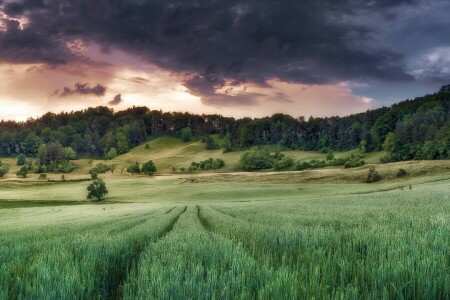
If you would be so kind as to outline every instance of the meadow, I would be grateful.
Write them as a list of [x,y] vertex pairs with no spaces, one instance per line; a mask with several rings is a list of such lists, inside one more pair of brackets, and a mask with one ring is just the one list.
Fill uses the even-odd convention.
[[224,181],[223,177],[207,177],[209,182],[192,183],[185,178],[159,177],[105,178],[110,192],[102,203],[91,203],[84,201],[86,182],[46,183],[16,182],[8,189],[4,183],[0,191],[0,299],[313,299],[450,299],[450,222],[450,176],[446,175],[375,184],[291,184]]

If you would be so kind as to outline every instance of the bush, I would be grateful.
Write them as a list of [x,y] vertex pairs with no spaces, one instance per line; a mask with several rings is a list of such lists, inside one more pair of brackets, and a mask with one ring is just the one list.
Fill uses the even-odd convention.
[[111,160],[117,157],[118,154],[116,148],[111,148],[105,156],[106,161],[107,160]]
[[46,166],[39,164],[38,164],[34,166],[34,173],[38,174],[45,173],[47,170]]
[[72,162],[66,161],[62,161],[57,167],[57,171],[61,173],[68,173],[72,172],[75,168],[75,166]]
[[63,149],[64,155],[64,160],[75,160],[77,157],[77,153],[70,147],[66,147]]
[[180,134],[180,136],[183,141],[183,142],[187,142],[191,141],[193,137],[193,133],[191,128],[190,127],[186,127],[186,128],[181,129]]
[[43,180],[41,179],[47,179],[47,174],[43,173],[41,173],[38,178],[39,179]]
[[223,159],[218,158],[218,159],[213,160],[212,167],[212,169],[217,170],[215,169],[219,169],[225,166],[225,163]]
[[400,168],[399,170],[398,168],[397,177],[403,177],[407,175],[407,171],[404,169]]
[[16,171],[16,176],[26,178],[29,170],[28,168],[29,167],[25,165],[23,166],[22,166],[20,170],[17,173]]
[[376,182],[381,180],[381,176],[379,174],[375,169],[374,167],[371,167],[368,172],[366,180],[367,183],[371,183]]
[[24,154],[20,154],[18,157],[17,161],[17,165],[20,166],[22,166],[26,164],[26,156]]
[[134,162],[136,163],[130,165],[127,169],[126,171],[129,173],[136,174],[140,174],[141,172],[140,166],[138,162]]
[[387,154],[383,156],[380,159],[380,163],[387,163],[392,162],[392,158],[390,154]]
[[89,173],[96,172],[98,174],[102,174],[107,172],[111,170],[111,167],[103,163],[97,163],[94,167],[90,169]]
[[294,164],[294,160],[290,157],[284,157],[279,160],[275,162],[274,167],[275,170],[280,170],[287,169],[293,166]]
[[0,178],[3,178],[9,171],[9,167],[6,165],[4,165],[0,160]]
[[327,154],[326,159],[328,161],[334,160],[335,158],[334,153],[331,151],[330,150]]
[[101,201],[108,192],[108,191],[104,182],[100,179],[95,179],[94,182],[87,187],[88,192],[87,199],[90,200],[97,201]]
[[323,154],[331,152],[331,149],[328,147],[324,147],[320,149],[319,150],[318,152]]
[[157,169],[152,160],[149,161],[143,164],[141,171],[141,172],[150,176],[152,176],[157,170]]
[[150,146],[147,142],[145,145],[145,149],[150,149]]
[[272,168],[274,163],[269,151],[263,149],[259,149],[257,150],[244,152],[241,156],[240,159],[240,163],[243,170],[252,171],[250,170],[267,169]]
[[206,144],[205,149],[208,150],[213,150],[218,149],[221,147],[217,144],[216,144],[212,137],[208,135],[208,136],[203,137]]
[[188,169],[190,171],[199,170],[197,169],[204,170],[219,169],[225,166],[225,164],[224,160],[219,158],[217,159],[210,158],[208,159],[203,161],[197,162],[191,162],[191,164]]
[[91,180],[95,180],[98,179],[98,173],[96,172],[92,172],[90,173],[91,177]]

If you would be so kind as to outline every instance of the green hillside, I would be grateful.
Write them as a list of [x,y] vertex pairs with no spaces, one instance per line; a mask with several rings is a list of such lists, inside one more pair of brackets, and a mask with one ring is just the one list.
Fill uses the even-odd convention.
[[[110,162],[117,164],[120,169],[136,161],[141,162],[149,160],[153,160],[157,166],[159,174],[172,173],[171,168],[174,167],[178,168],[183,167],[187,168],[194,160],[196,162],[210,158],[222,158],[226,163],[225,167],[216,172],[231,172],[240,171],[239,163],[239,159],[243,151],[239,151],[224,153],[222,149],[212,150],[205,150],[205,144],[200,141],[184,142],[178,138],[165,136],[153,139],[130,150],[129,152],[114,159]],[[318,152],[310,151],[298,151],[288,150],[282,152],[286,155],[291,157],[295,160],[306,161],[317,159],[321,160],[325,159],[326,155]],[[378,163],[380,158],[385,152],[373,152],[365,154],[365,159],[367,163]],[[359,153],[357,149],[345,152],[335,152],[336,157],[343,157]],[[277,148],[276,146],[268,146],[270,151],[275,152]],[[213,138],[219,143],[221,142],[217,135],[213,135]],[[146,150],[146,144],[150,146]]]

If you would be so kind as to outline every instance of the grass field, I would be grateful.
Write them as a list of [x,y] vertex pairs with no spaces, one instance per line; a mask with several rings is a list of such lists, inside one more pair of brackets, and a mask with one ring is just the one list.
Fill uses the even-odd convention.
[[[314,170],[278,172],[237,172],[240,152],[222,154],[221,150],[207,151],[200,142],[184,143],[175,138],[164,137],[149,141],[150,149],[142,145],[111,161],[121,167],[135,161],[154,160],[159,169],[158,176],[134,176],[120,172],[101,174],[110,193],[101,203],[91,203],[86,200],[87,172],[97,161],[77,160],[78,169],[62,182],[59,174],[48,174],[55,182],[37,179],[35,173],[23,181],[11,174],[0,182],[0,300],[13,299],[450,299],[450,161],[414,161],[386,164],[376,164],[382,152],[367,154],[368,165],[353,169],[329,168]],[[184,166],[210,157],[221,157],[227,162],[226,168],[214,173],[170,174],[170,166]],[[322,159],[324,154],[286,150],[286,154],[301,160]],[[373,184],[363,183],[370,166],[376,166],[383,180]],[[399,168],[404,168],[409,173],[400,179],[396,175]],[[15,159],[2,159],[15,170]],[[336,154],[343,157],[353,152]]]
[[[318,184],[188,183],[183,179],[146,178],[106,179],[111,193],[102,204],[83,203],[85,183],[62,183],[19,186],[0,190],[0,199],[13,198],[17,201],[0,201],[0,299],[296,299],[448,299],[450,294],[449,252],[450,246],[450,180],[449,175],[410,180],[405,182],[374,185],[362,184]],[[25,203],[35,203],[37,207],[20,207]],[[11,202],[18,203],[13,207],[4,205]]]

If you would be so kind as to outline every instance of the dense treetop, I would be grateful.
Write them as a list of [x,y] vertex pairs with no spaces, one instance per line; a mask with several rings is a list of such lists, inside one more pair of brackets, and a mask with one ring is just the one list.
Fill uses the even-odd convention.
[[21,154],[36,157],[42,144],[59,143],[63,147],[71,147],[78,157],[104,157],[112,150],[119,155],[144,142],[148,137],[166,135],[178,136],[186,140],[217,133],[226,139],[224,145],[220,145],[227,151],[249,148],[256,145],[277,144],[288,149],[311,150],[331,149],[336,150],[348,150],[358,147],[363,151],[371,151],[385,149],[391,153],[387,160],[425,159],[450,158],[450,92],[444,87],[439,92],[385,107],[343,117],[311,118],[307,120],[303,117],[296,118],[282,114],[275,114],[270,117],[253,119],[249,118],[236,119],[219,115],[198,115],[187,113],[151,110],[146,107],[133,107],[123,111],[116,112],[112,109],[102,106],[74,112],[48,113],[37,119],[30,119],[25,122],[0,121],[0,156],[16,156]]

